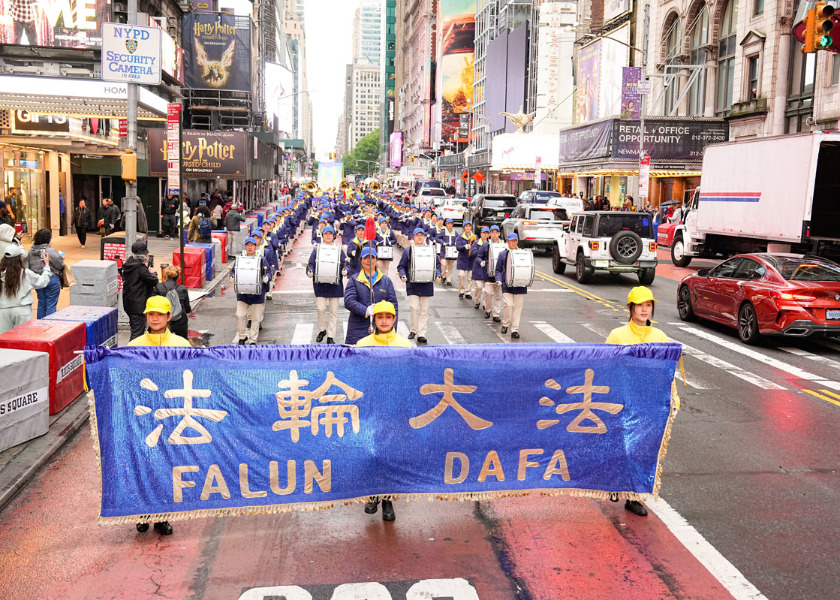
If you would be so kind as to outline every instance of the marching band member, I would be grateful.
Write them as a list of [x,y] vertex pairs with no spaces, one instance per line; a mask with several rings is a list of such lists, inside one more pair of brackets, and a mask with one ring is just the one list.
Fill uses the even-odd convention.
[[[236,314],[237,324],[238,344],[256,345],[264,314],[266,295],[269,289],[270,274],[266,258],[262,256],[260,271],[262,275],[262,292],[258,294],[237,294],[237,307]],[[255,256],[259,241],[254,237],[248,237],[244,244],[245,256]],[[235,282],[235,263],[231,273],[231,282]],[[247,326],[250,320],[250,328]]]
[[464,227],[464,233],[457,239],[458,257],[457,261],[459,294],[459,298],[471,299],[470,288],[470,280],[474,257],[473,254],[473,245],[476,240],[476,236],[472,233],[472,223],[465,220]]
[[527,294],[527,287],[508,287],[505,281],[506,266],[510,250],[515,250],[518,245],[518,234],[510,233],[507,238],[508,249],[504,250],[499,254],[496,265],[495,274],[496,280],[501,282],[503,297],[504,309],[501,333],[506,334],[510,328],[512,338],[520,338],[518,331],[525,294]]
[[486,276],[484,284],[484,318],[488,319],[492,316],[494,322],[501,322],[502,296],[501,282],[496,280],[495,275],[495,269],[491,273],[488,270],[490,259],[490,245],[498,243],[500,235],[500,229],[496,224],[489,228],[490,234],[490,238],[487,243],[483,244],[477,254],[476,260],[480,262]]
[[482,250],[488,245],[488,240],[490,231],[489,227],[484,226],[481,230],[479,239],[474,246],[475,250],[475,256],[471,273],[471,277],[474,287],[473,291],[474,307],[477,311],[481,305],[482,294],[487,277],[486,266],[486,259],[481,259]]
[[311,244],[315,245],[319,245],[322,241],[323,231],[327,225],[327,221],[322,218],[316,223],[318,224],[312,228]]
[[[415,283],[411,281],[410,264],[410,257],[415,247],[425,245],[426,234],[422,227],[417,227],[413,233],[413,245],[403,252],[397,270],[403,282],[406,282],[406,292],[409,298],[410,314],[410,329],[409,340],[416,338],[418,343],[423,344],[427,343],[426,335],[428,319],[428,311],[430,299],[434,294],[434,282],[422,283]],[[435,274],[434,279],[439,280],[441,276],[440,260],[435,252]]]
[[365,247],[361,253],[361,270],[357,276],[348,279],[344,292],[344,304],[350,313],[348,320],[345,344],[352,345],[369,334],[370,319],[373,314],[373,307],[378,301],[387,300],[397,307],[397,297],[392,281],[377,268],[377,254],[375,248]]
[[445,228],[439,238],[440,243],[442,244],[440,256],[442,267],[441,271],[442,283],[450,287],[452,286],[452,276],[455,270],[456,259],[446,259],[446,246],[457,246],[457,239],[459,236],[458,232],[454,229],[454,221],[449,217],[445,222]]
[[[375,243],[376,247],[387,246],[394,247],[397,242],[394,232],[390,229],[388,219],[385,217],[380,217],[379,222],[379,226]],[[389,271],[390,265],[393,259],[389,260],[378,260],[378,264],[380,269],[385,275],[389,275]]]
[[364,238],[365,224],[361,218],[355,226],[356,235],[347,245],[346,251],[347,261],[346,265],[348,274],[348,278],[352,279],[358,274],[361,268],[360,262],[362,249],[365,244]]
[[[344,288],[342,275],[340,271],[338,284],[317,283],[313,281],[314,292],[316,297],[317,316],[319,332],[316,338],[316,342],[321,343],[326,335],[326,344],[335,344],[339,298],[343,297]],[[331,245],[335,243],[335,230],[330,226],[325,226],[322,231],[323,245]],[[316,266],[317,247],[312,252],[308,261],[307,274],[310,278],[314,278]],[[340,251],[340,265],[344,265],[346,260],[345,252]],[[329,310],[329,319],[327,319],[327,310]]]

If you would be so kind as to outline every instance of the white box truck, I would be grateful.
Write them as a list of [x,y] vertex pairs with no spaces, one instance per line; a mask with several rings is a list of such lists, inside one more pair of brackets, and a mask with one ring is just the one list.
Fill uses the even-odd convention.
[[672,262],[678,266],[687,266],[693,257],[724,257],[747,252],[810,252],[829,256],[840,251],[840,154],[840,134],[814,133],[791,135],[709,145],[704,154],[700,187],[684,210],[682,222],[676,229],[671,249]]

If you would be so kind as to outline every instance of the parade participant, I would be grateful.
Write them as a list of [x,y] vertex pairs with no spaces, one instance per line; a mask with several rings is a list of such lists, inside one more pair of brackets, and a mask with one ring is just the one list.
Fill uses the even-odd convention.
[[476,236],[472,233],[472,223],[468,221],[464,221],[464,232],[457,240],[458,257],[457,262],[459,294],[459,298],[472,299],[470,292],[471,274],[474,259],[473,250],[473,245],[476,240]]
[[480,238],[475,245],[475,254],[471,276],[473,287],[474,308],[478,310],[481,305],[482,294],[487,277],[486,264],[486,259],[481,258],[483,249],[489,245],[488,239],[490,232],[489,226],[483,226],[480,232]]
[[181,272],[180,266],[168,265],[163,271],[164,280],[156,285],[154,289],[155,294],[166,297],[170,300],[172,309],[169,327],[172,332],[184,338],[188,338],[188,316],[192,309],[190,304],[188,290],[185,286],[178,282]]
[[[643,286],[637,286],[630,290],[627,299],[627,305],[629,313],[629,320],[625,325],[612,330],[606,340],[606,344],[627,345],[646,343],[669,343],[668,337],[661,330],[652,326],[652,322],[656,301],[651,290]],[[625,503],[625,509],[639,516],[645,516],[649,513],[642,502],[627,499]],[[672,381],[671,398],[674,409],[678,411],[680,407],[680,399],[678,395],[675,381]],[[618,495],[611,495],[611,500],[618,502]]]
[[360,258],[361,260],[361,251],[365,244],[364,238],[365,222],[360,220],[355,226],[356,235],[347,245],[346,253],[347,257],[347,266],[348,278],[352,279],[358,274],[361,269]]
[[312,229],[311,242],[314,245],[319,245],[322,241],[323,231],[328,224],[326,220],[322,218],[317,223]]
[[[397,270],[402,281],[406,283],[406,293],[409,297],[410,315],[410,331],[408,339],[417,338],[418,343],[423,344],[427,342],[426,336],[428,320],[428,312],[430,299],[434,294],[434,282],[418,283],[411,281],[410,265],[411,261],[411,256],[417,246],[425,246],[426,238],[425,232],[420,226],[413,231],[413,245],[403,252]],[[434,253],[435,263],[435,280],[440,280],[441,274],[441,267],[439,257]]]
[[515,232],[507,236],[508,248],[500,253],[497,260],[495,271],[495,279],[501,283],[504,308],[501,333],[506,334],[511,329],[511,338],[520,338],[519,328],[521,313],[524,302],[524,297],[527,292],[527,287],[508,287],[505,281],[506,268],[509,252],[518,248],[518,236]]
[[357,223],[352,217],[352,207],[348,204],[345,208],[342,219],[342,244],[344,251],[349,253],[349,243],[353,240]]
[[449,217],[445,222],[445,228],[438,239],[441,244],[440,258],[442,267],[441,271],[442,283],[450,287],[452,286],[452,277],[455,270],[456,259],[446,259],[446,250],[447,246],[453,247],[457,247],[457,239],[459,236],[458,232],[454,229],[454,221]]
[[344,304],[350,313],[348,320],[345,344],[351,345],[369,335],[374,304],[385,299],[397,307],[397,297],[392,281],[377,268],[377,254],[375,249],[365,247],[361,254],[361,270],[355,278],[348,278],[344,293]]
[[[343,267],[339,271],[338,283],[334,284],[313,282],[316,303],[318,326],[319,332],[316,338],[316,342],[321,343],[326,335],[326,344],[335,344],[339,299],[343,297],[344,288],[342,275]],[[322,245],[335,245],[335,231],[332,226],[327,225],[322,228]],[[314,248],[309,258],[307,270],[307,276],[314,279],[316,268],[316,260],[318,248]],[[345,253],[340,251],[339,265],[344,265],[346,261]],[[326,317],[329,310],[329,318]]]
[[502,296],[501,282],[495,279],[495,269],[489,270],[491,244],[495,244],[499,242],[500,234],[500,228],[496,225],[490,226],[490,238],[486,244],[482,245],[477,254],[476,260],[480,262],[486,276],[484,284],[484,318],[488,319],[492,316],[494,322],[501,322]]
[[[243,344],[256,345],[260,328],[264,315],[266,295],[269,289],[270,274],[266,258],[263,256],[259,270],[262,275],[262,291],[258,294],[237,294],[237,307],[236,311],[237,327],[237,344]],[[245,256],[255,256],[260,241],[255,237],[248,237],[245,242]],[[235,263],[231,273],[231,282],[235,282]],[[250,321],[250,327],[247,326]]]
[[[22,247],[10,243],[5,247],[2,259],[0,263],[0,333],[3,333],[31,319],[33,298],[31,291],[45,288],[49,284],[52,273],[49,268],[43,268],[39,275],[26,267],[25,258]],[[48,265],[49,257],[39,257],[44,267]]]
[[[396,237],[392,229],[390,229],[388,219],[385,217],[380,217],[376,240],[374,242],[377,248],[384,246],[394,247],[397,243]],[[391,265],[393,259],[388,260],[378,260],[378,264],[380,269],[385,275],[389,275],[390,263]]]

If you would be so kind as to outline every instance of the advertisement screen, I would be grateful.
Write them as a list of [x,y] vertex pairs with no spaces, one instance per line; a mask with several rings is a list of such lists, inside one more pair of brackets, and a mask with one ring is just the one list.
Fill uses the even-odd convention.
[[460,138],[460,114],[471,112],[474,77],[475,0],[442,0],[441,5],[441,88],[439,92],[441,104],[441,140],[446,141],[468,142],[470,137]]
[[598,108],[600,92],[600,80],[601,70],[600,65],[601,39],[581,48],[578,57],[578,83],[576,92],[575,113],[575,123],[584,123],[598,118]]
[[402,166],[401,156],[402,157],[403,134],[400,130],[391,134],[390,139],[390,167],[398,168]]
[[295,74],[289,69],[281,65],[267,62],[265,66],[265,91],[266,111],[271,123],[276,116],[279,131],[286,133],[289,137],[293,137],[294,123],[294,80]]
[[89,48],[100,48],[102,44],[101,31],[101,23],[111,21],[111,0],[40,0],[36,2],[29,0],[0,0],[0,44],[37,46],[84,49]]
[[251,54],[250,23],[248,18],[236,17],[231,15],[187,13],[183,15],[183,28],[185,87],[192,89],[209,89],[247,91],[251,90]]

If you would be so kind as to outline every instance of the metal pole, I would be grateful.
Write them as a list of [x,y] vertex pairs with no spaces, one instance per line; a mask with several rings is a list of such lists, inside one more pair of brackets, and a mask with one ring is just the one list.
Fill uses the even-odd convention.
[[[125,255],[127,259],[131,254],[131,248],[136,239],[137,225],[137,183],[135,181],[126,185],[126,195],[123,201],[123,209],[125,216]],[[137,134],[138,89],[136,83],[127,83],[127,123],[128,127],[127,136],[127,147],[136,154]],[[138,0],[128,0],[128,25],[137,25]]]
[[185,244],[184,235],[185,226],[183,212],[183,207],[186,188],[186,183],[184,179],[182,143],[183,139],[183,123],[184,113],[183,104],[178,118],[178,142],[177,147],[179,163],[179,205],[178,210],[179,220],[179,245],[181,272],[181,279],[180,283],[185,285],[185,263],[184,248]]
[[[644,157],[645,114],[645,104],[646,94],[642,94],[640,100],[640,124],[639,147],[639,188],[641,188],[641,162]],[[644,23],[642,53],[642,80],[646,80],[647,52],[650,20],[649,13],[650,5],[645,5],[644,12]],[[649,198],[650,192],[648,183],[648,196],[645,197]],[[640,200],[641,202],[641,196],[638,194]]]

